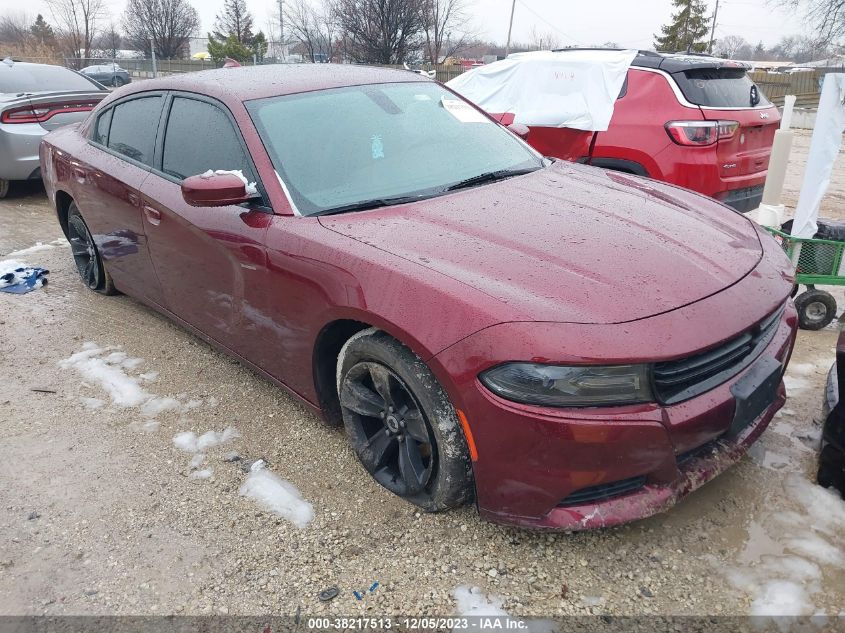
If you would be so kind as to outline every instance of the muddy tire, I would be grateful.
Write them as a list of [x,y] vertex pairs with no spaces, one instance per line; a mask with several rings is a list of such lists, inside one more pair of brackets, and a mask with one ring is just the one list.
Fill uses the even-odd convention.
[[117,294],[111,277],[103,264],[99,251],[93,238],[75,202],[72,202],[68,210],[68,236],[74,261],[81,279],[88,288],[100,294],[109,295]]
[[797,296],[794,300],[799,320],[799,328],[807,330],[819,330],[831,323],[835,317],[837,306],[834,297],[828,292],[812,288]]
[[468,448],[454,408],[443,389],[427,366],[409,349],[382,331],[369,329],[355,335],[346,343],[339,356],[337,372],[338,388],[344,424],[350,444],[364,467],[378,483],[395,494],[429,512],[441,511],[462,505],[471,500],[474,493],[471,464]]
[[0,199],[4,198],[8,195],[10,188],[10,181],[5,179],[0,179]]

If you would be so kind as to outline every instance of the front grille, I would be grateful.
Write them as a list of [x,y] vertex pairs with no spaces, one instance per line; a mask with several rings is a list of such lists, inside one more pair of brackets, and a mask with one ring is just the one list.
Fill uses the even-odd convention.
[[692,398],[713,388],[731,378],[749,365],[769,343],[778,329],[784,311],[782,307],[753,329],[712,350],[684,359],[658,363],[654,365],[653,377],[655,393],[660,402],[667,404],[674,404]]
[[589,503],[593,503],[620,496],[634,491],[640,488],[646,483],[646,476],[638,476],[627,479],[581,489],[571,494],[558,504],[559,507],[583,505]]

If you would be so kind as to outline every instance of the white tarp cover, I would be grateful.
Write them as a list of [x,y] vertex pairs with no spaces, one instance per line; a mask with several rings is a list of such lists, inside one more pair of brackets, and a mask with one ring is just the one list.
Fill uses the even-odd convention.
[[842,143],[842,136],[845,131],[845,74],[829,73],[825,77],[808,159],[792,229],[792,235],[797,237],[812,238],[818,230],[817,221],[821,203],[830,183],[833,167]]
[[588,131],[606,131],[628,70],[637,54],[635,50],[612,51],[606,50],[574,50],[562,52],[543,51],[512,54],[505,59],[470,70],[447,83],[449,87],[490,113],[515,113],[514,122],[529,126],[564,127]]

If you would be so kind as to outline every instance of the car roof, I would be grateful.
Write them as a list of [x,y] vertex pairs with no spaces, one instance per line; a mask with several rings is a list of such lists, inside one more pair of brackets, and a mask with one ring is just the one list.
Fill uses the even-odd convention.
[[255,99],[356,85],[408,82],[428,82],[433,81],[409,71],[348,64],[271,64],[217,69],[187,73],[135,83],[131,92],[155,90],[181,90],[200,93],[223,99],[227,98],[245,101]]
[[[633,67],[649,68],[662,70],[671,74],[693,69],[720,68],[749,68],[742,62],[715,57],[707,54],[689,53],[667,53],[639,50],[636,57],[632,63]],[[575,50],[626,50],[624,49],[590,48],[566,48],[553,51],[562,53]]]

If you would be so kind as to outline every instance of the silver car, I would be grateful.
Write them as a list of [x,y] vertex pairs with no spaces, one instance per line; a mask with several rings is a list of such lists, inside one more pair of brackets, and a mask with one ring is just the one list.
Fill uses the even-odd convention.
[[131,82],[131,78],[127,70],[123,69],[117,63],[104,63],[104,64],[88,66],[80,70],[81,73],[104,85],[108,85],[116,87],[120,87]]
[[39,163],[39,148],[41,137],[57,127],[81,121],[109,92],[104,86],[76,72],[59,66],[18,62],[7,59],[0,61],[0,199],[7,195],[11,181],[35,179],[40,178]]

